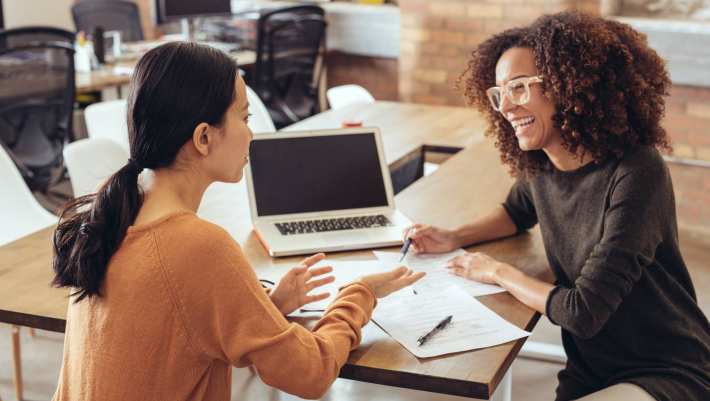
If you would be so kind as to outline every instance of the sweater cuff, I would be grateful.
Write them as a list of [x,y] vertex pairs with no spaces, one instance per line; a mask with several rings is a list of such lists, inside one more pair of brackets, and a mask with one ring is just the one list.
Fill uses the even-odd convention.
[[357,281],[350,283],[339,288],[339,292],[341,292],[345,289],[352,286],[357,286],[358,288],[362,288],[370,295],[373,302],[371,310],[373,310],[376,306],[378,302],[377,298],[374,292],[369,285],[361,281]]
[[553,317],[554,312],[554,307],[552,304],[554,300],[553,299],[562,288],[561,286],[557,285],[551,290],[546,300],[545,307],[545,314],[550,321],[554,324],[559,326],[559,324]]

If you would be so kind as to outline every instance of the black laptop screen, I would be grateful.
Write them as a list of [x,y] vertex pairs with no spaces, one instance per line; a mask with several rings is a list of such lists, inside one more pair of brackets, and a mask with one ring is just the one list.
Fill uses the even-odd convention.
[[252,171],[252,179],[258,215],[262,216],[387,206],[387,196],[381,171],[375,136],[371,131],[363,133],[261,140],[256,140],[251,143],[250,154],[250,164]]

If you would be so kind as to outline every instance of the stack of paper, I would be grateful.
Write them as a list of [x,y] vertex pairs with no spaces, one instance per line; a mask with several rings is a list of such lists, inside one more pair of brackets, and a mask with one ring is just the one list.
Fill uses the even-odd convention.
[[[531,334],[511,324],[486,307],[458,286],[452,286],[440,292],[430,292],[418,291],[416,295],[410,291],[402,291],[380,300],[373,314],[373,320],[386,332],[410,352],[420,358],[431,357],[498,345],[530,335]],[[416,342],[420,337],[428,332],[449,315],[453,316],[450,324],[435,334],[421,346]]]
[[423,271],[427,273],[425,277],[414,285],[418,292],[431,292],[438,293],[454,284],[463,289],[472,296],[479,296],[503,292],[506,290],[499,286],[481,283],[466,279],[450,274],[446,267],[446,263],[453,258],[466,252],[460,248],[459,250],[447,253],[437,254],[420,254],[408,253],[405,259],[400,263],[401,253],[393,252],[385,252],[375,251],[374,254],[385,266],[392,268],[399,265],[404,265],[415,271]]

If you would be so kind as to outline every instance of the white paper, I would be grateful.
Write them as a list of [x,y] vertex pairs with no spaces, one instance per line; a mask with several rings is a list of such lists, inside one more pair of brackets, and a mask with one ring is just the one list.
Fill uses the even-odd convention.
[[445,264],[451,259],[466,252],[461,249],[452,252],[437,254],[420,254],[408,253],[404,260],[400,263],[401,253],[395,252],[390,252],[374,251],[375,256],[386,266],[391,268],[400,265],[404,265],[415,271],[421,271],[426,272],[426,276],[413,285],[417,292],[432,292],[436,293],[441,291],[452,285],[455,285],[463,289],[472,296],[479,296],[498,293],[507,291],[505,289],[497,285],[486,284],[477,282],[450,274]]
[[[300,315],[306,313],[313,316],[313,313],[322,314],[319,310],[326,309],[333,301],[336,297],[340,288],[357,280],[362,276],[372,274],[388,271],[381,262],[377,260],[363,261],[351,261],[331,260],[325,259],[319,262],[316,266],[332,266],[334,271],[328,275],[335,275],[335,282],[314,289],[309,295],[312,295],[326,292],[330,292],[330,297],[326,299],[304,305],[300,309],[309,310],[315,310],[318,312],[302,312],[298,310],[291,315]],[[313,279],[317,279],[328,276],[324,275]]]
[[[424,358],[498,345],[531,335],[529,333],[508,322],[457,286],[452,286],[439,293],[422,293],[414,294],[408,291],[402,291],[379,300],[372,319],[386,332],[415,356]],[[453,316],[450,324],[432,336],[421,346],[416,342],[422,335],[428,332],[449,315]]]

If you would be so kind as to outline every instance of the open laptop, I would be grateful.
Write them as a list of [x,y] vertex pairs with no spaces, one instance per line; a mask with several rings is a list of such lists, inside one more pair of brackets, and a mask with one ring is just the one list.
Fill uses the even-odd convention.
[[388,167],[384,157],[382,140],[378,128],[358,128],[276,133],[256,135],[251,143],[250,160],[246,173],[252,221],[259,238],[271,256],[280,256],[392,246],[402,243],[403,229],[411,223],[406,217],[395,209],[393,191]]

